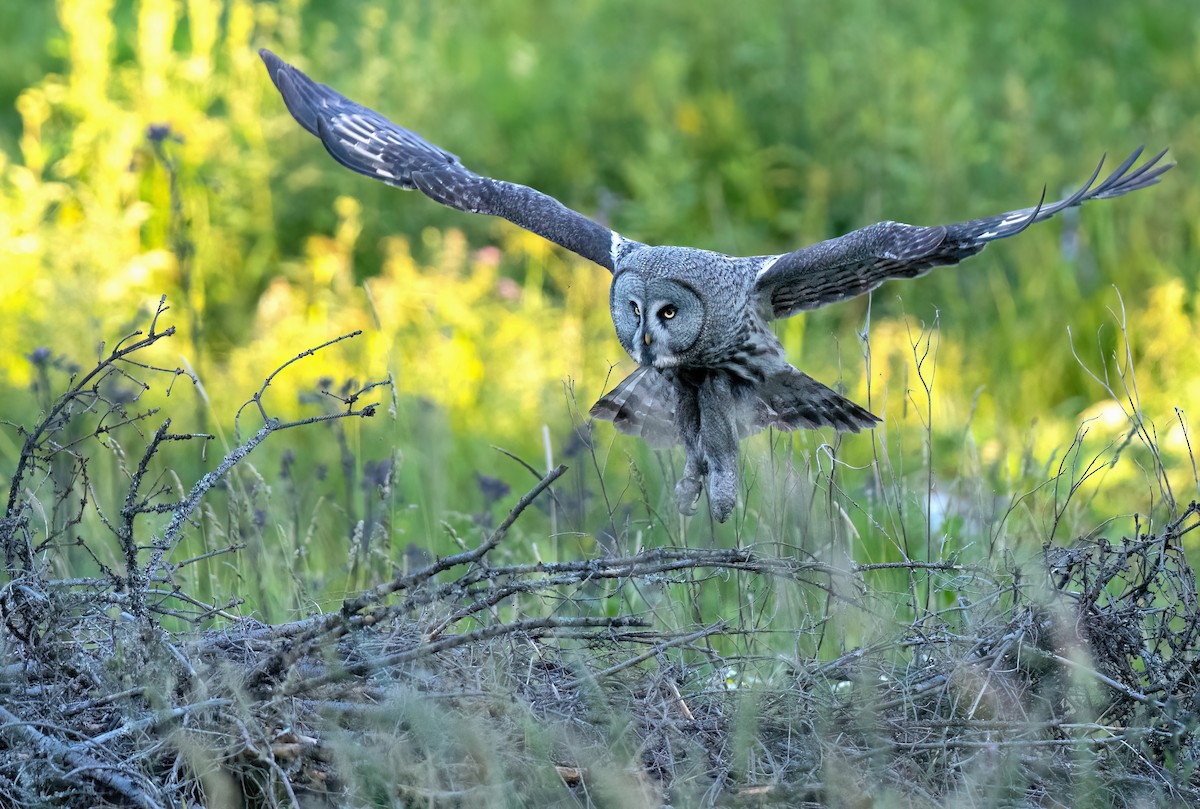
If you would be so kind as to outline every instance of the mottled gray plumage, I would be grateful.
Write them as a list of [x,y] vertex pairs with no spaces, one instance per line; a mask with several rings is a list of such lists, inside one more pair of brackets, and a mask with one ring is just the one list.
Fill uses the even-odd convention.
[[613,271],[609,306],[619,340],[640,367],[595,404],[590,413],[658,447],[683,443],[687,463],[675,492],[681,512],[693,514],[701,491],[706,488],[712,517],[726,521],[736,502],[739,439],[769,427],[785,430],[825,427],[854,432],[876,425],[879,418],[790,365],[768,323],[772,320],[864,294],[889,279],[918,277],[936,266],[954,264],[982,250],[988,242],[1020,233],[1028,226],[1088,200],[1112,198],[1156,183],[1173,164],[1159,164],[1166,150],[1135,168],[1141,147],[1099,184],[1100,165],[1081,190],[1057,203],[1036,206],[948,226],[921,227],[886,221],[779,256],[734,257],[687,247],[646,245],[626,239],[532,188],[480,176],[465,168],[457,157],[312,79],[264,49],[263,59],[290,112],[343,166],[397,187],[418,190],[438,202],[460,210],[500,216]]

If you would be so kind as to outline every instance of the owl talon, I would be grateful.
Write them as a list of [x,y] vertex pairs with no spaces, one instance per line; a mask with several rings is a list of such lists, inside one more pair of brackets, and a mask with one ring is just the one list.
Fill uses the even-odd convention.
[[696,477],[686,476],[679,480],[676,487],[676,496],[678,509],[682,515],[689,516],[695,514],[702,487],[701,481]]
[[724,523],[730,516],[735,506],[735,499],[729,499],[719,498],[713,499],[710,495],[710,512],[713,518],[720,523]]

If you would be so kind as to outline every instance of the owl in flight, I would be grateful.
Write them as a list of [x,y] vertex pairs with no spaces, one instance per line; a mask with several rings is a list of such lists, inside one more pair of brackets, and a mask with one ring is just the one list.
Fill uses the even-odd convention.
[[681,513],[694,514],[701,490],[706,488],[711,515],[723,523],[736,505],[739,439],[770,427],[782,430],[827,427],[854,432],[876,425],[878,417],[790,365],[769,322],[867,293],[889,279],[918,277],[936,266],[954,264],[981,251],[991,241],[1015,235],[1035,223],[1088,200],[1114,197],[1155,184],[1173,164],[1160,164],[1165,151],[1135,167],[1141,147],[1099,184],[1100,165],[1082,188],[1062,201],[1037,206],[956,224],[926,227],[886,221],[782,255],[737,257],[681,246],[652,246],[628,239],[526,186],[481,176],[464,167],[458,157],[309,77],[265,49],[259,52],[291,115],[345,167],[402,189],[417,189],[437,202],[462,211],[500,216],[608,269],[613,275],[609,306],[619,340],[639,367],[592,407],[591,414],[658,447],[683,443],[687,461],[674,493]]

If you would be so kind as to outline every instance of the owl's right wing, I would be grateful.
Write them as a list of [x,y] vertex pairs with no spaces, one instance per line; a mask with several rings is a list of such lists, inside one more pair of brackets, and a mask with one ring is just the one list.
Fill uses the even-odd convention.
[[439,203],[466,212],[499,216],[611,270],[621,252],[636,244],[567,207],[551,197],[525,186],[480,176],[464,167],[457,157],[368,108],[355,103],[329,87],[315,81],[264,48],[259,52],[290,113],[303,128],[320,139],[333,158],[345,167],[398,188],[419,191]]
[[1166,150],[1130,171],[1142,151],[1141,146],[1108,177],[1094,186],[1103,164],[1103,158],[1088,182],[1070,197],[1047,205],[1044,198],[1038,205],[993,216],[945,226],[924,227],[884,221],[780,256],[765,257],[758,271],[756,290],[765,310],[774,318],[781,318],[867,293],[889,279],[919,277],[935,267],[954,264],[981,251],[989,242],[1016,235],[1034,223],[1047,219],[1062,211],[1090,200],[1111,198],[1155,184],[1174,164],[1158,165]]

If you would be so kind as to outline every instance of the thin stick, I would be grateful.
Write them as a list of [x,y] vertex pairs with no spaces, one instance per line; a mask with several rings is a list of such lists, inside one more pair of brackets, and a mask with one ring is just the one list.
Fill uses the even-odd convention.
[[[594,674],[589,675],[589,679],[599,679],[604,678],[641,663],[660,654],[668,649],[688,644],[713,634],[721,632],[726,628],[726,623],[721,621],[690,634],[663,642],[655,645],[638,655]],[[578,678],[570,683],[569,687],[576,687],[582,683],[583,678]]]

